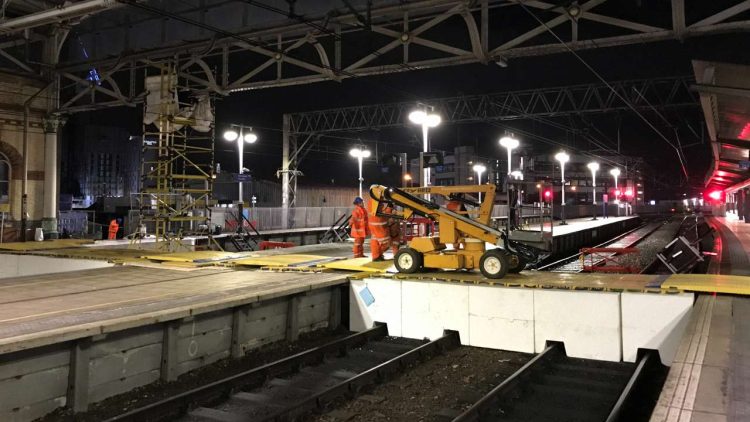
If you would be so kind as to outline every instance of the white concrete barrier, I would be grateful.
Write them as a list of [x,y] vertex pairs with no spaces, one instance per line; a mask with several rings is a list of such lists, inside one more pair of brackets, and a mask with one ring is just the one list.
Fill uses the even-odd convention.
[[659,295],[644,293],[624,292],[621,296],[622,318],[623,360],[629,362],[636,362],[638,348],[658,349],[664,365],[670,366],[688,322],[694,301],[694,294],[681,294]]
[[674,294],[632,293],[578,291],[516,288],[449,283],[438,281],[399,280],[383,278],[351,280],[350,295],[350,328],[357,332],[371,327],[375,321],[387,322],[391,335],[413,338],[438,338],[445,329],[458,330],[464,345],[530,353],[542,351],[547,340],[563,341],[568,356],[611,361],[635,361],[638,348],[659,349],[664,364],[670,365],[693,305],[693,293]]
[[105,261],[101,261],[81,259],[57,258],[51,257],[26,255],[0,254],[0,279],[14,277],[47,274],[89,269],[109,267],[114,265]]

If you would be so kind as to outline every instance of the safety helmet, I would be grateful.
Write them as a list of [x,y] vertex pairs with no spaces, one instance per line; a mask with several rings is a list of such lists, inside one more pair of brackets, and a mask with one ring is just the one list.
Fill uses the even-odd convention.
[[354,202],[353,200],[353,204],[363,204],[364,201],[363,200],[361,197],[355,197]]

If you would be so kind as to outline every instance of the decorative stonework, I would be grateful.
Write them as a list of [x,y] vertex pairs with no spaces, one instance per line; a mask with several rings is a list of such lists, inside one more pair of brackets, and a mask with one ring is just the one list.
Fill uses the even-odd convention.
[[43,120],[43,127],[45,133],[56,133],[59,128],[65,125],[67,121],[67,117],[57,114],[48,114]]
[[6,142],[0,141],[0,152],[9,160],[11,167],[11,179],[15,180],[19,180],[23,178],[23,157],[16,148]]

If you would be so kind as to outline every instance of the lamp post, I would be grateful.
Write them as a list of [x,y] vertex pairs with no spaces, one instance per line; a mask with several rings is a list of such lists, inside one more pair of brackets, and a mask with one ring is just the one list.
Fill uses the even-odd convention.
[[[255,143],[258,139],[257,135],[252,131],[252,127],[248,127],[243,125],[238,125],[232,124],[229,129],[224,132],[223,135],[224,139],[230,142],[236,142],[238,147],[239,168],[238,175],[242,175],[244,167],[243,163],[244,149],[244,143],[252,144]],[[243,201],[243,182],[238,179],[238,199],[241,204]]]
[[593,205],[593,216],[592,220],[597,220],[596,207],[596,173],[599,169],[599,164],[595,162],[591,162],[586,166],[591,170],[592,176],[592,191],[593,197],[592,201]]
[[618,218],[620,214],[619,199],[618,178],[621,173],[619,169],[617,168],[612,168],[609,173],[614,177],[615,197],[615,203],[617,206],[617,212]]
[[359,197],[363,197],[362,186],[364,180],[362,173],[363,159],[371,157],[371,152],[363,146],[359,146],[351,149],[349,154],[353,157],[357,158],[358,162],[359,186]]
[[560,162],[561,174],[561,221],[560,225],[567,225],[565,218],[565,171],[565,165],[570,159],[569,155],[564,152],[560,152],[555,155],[555,159]]
[[508,160],[507,173],[509,176],[511,173],[511,151],[519,146],[519,141],[511,136],[504,136],[499,140],[499,144],[503,147],[507,149]]
[[404,186],[407,186],[407,184],[411,187],[412,177],[409,173],[405,173],[403,177],[404,182]]
[[[437,126],[441,123],[441,117],[438,115],[433,113],[429,113],[423,110],[415,110],[410,113],[408,117],[411,122],[416,124],[421,125],[423,138],[423,153],[429,152],[429,138],[428,136],[429,128],[433,128]],[[422,186],[426,187],[429,186],[430,176],[430,168],[424,168],[424,164],[423,159],[420,159],[420,176],[422,179]],[[429,194],[425,196],[429,202],[430,196]]]
[[[486,167],[484,165],[480,164],[476,164],[472,167],[473,171],[477,173],[477,179],[478,185],[481,185],[481,177],[482,173],[486,171]],[[482,202],[482,198],[481,193],[478,193],[478,198],[480,203]]]

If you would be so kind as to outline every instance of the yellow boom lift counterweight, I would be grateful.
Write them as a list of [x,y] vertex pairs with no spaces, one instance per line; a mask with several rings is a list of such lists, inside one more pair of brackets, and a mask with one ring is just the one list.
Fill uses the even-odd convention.
[[[444,187],[398,188],[373,185],[370,189],[370,214],[388,218],[407,219],[416,214],[429,218],[439,225],[439,237],[415,237],[409,242],[408,246],[399,250],[394,257],[394,263],[398,271],[404,273],[414,273],[423,269],[479,269],[485,277],[493,279],[503,278],[508,272],[519,272],[529,263],[538,262],[541,252],[548,250],[551,243],[551,233],[541,230],[539,240],[532,242],[515,241],[507,235],[510,230],[499,230],[489,225],[495,193],[495,185],[477,185]],[[429,194],[448,196],[466,193],[484,193],[483,202],[473,211],[456,212],[420,198],[414,194]],[[463,245],[462,249],[447,249],[446,244]],[[394,211],[383,214],[381,204]],[[498,248],[486,250],[485,243],[493,244]],[[396,211],[394,206],[401,207],[403,211]]]

